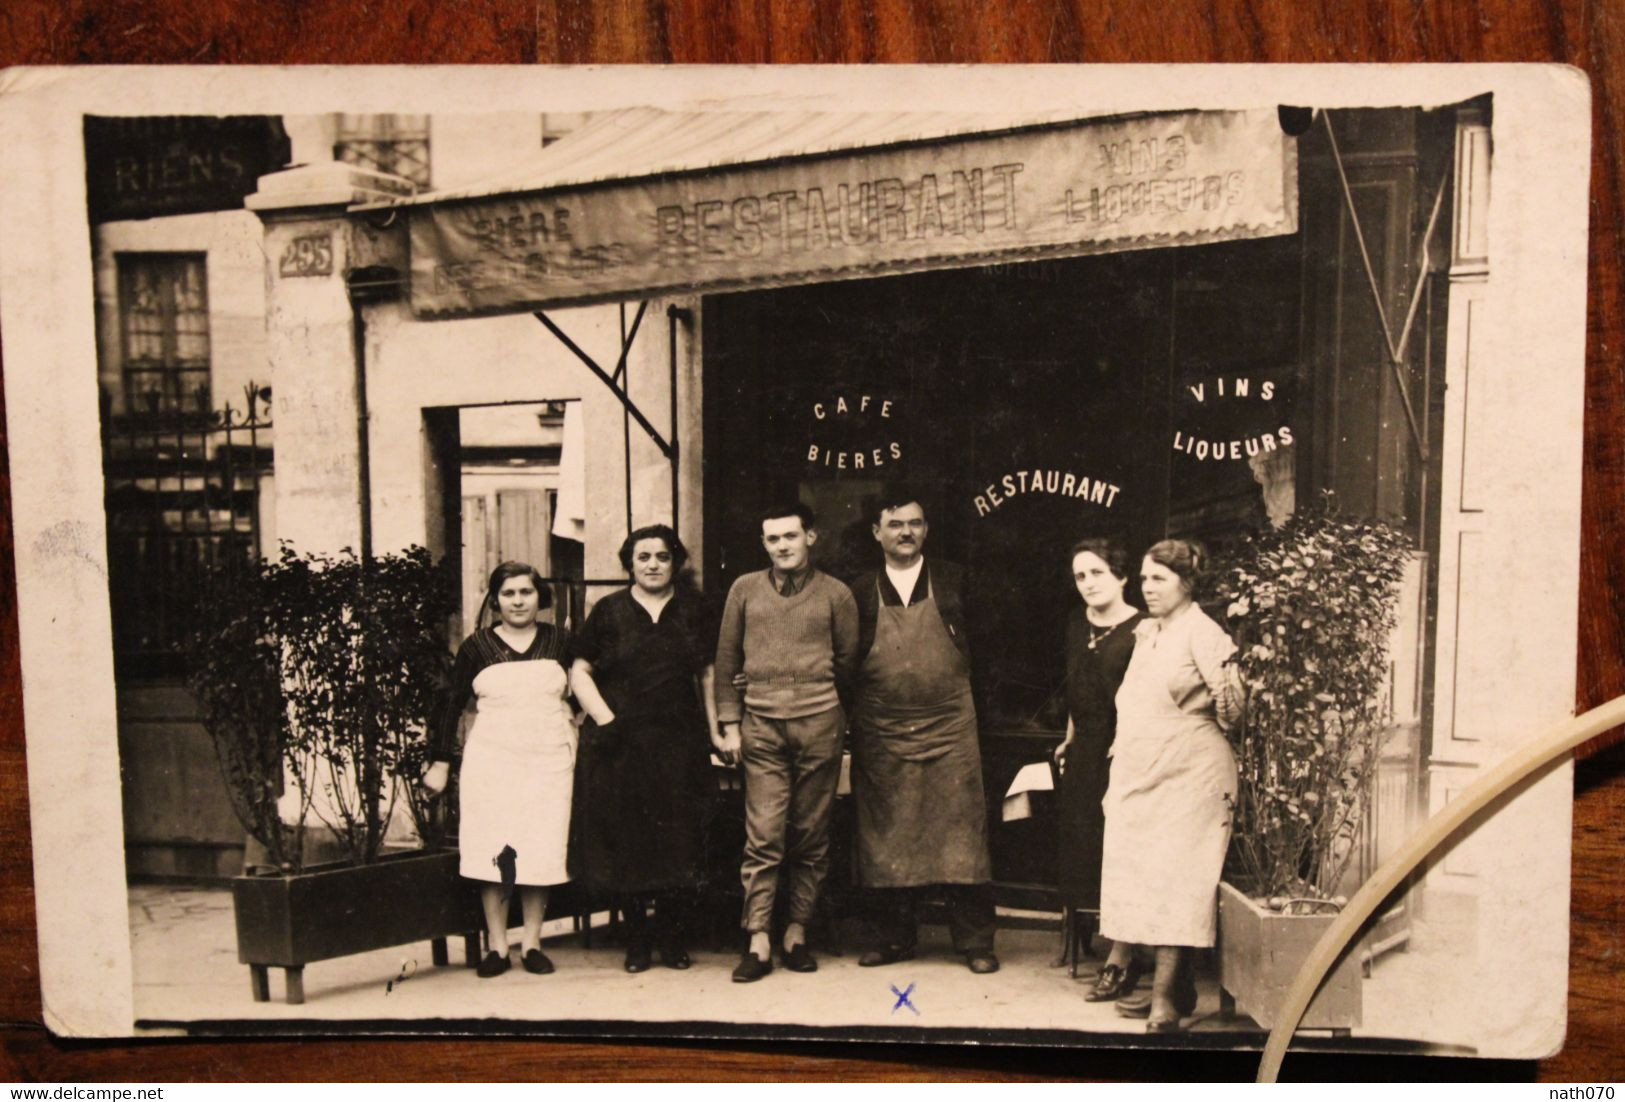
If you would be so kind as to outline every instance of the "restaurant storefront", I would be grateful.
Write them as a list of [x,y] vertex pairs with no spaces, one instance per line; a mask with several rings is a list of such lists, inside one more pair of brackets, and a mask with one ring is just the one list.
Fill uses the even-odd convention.
[[[1420,550],[1393,657],[1395,726],[1366,864],[1425,812],[1441,573],[1455,570],[1441,512],[1446,406],[1451,299],[1462,295],[1463,143],[1488,128],[1484,107],[1434,109],[1193,111],[1095,119],[1023,120],[962,133],[967,121],[798,115],[773,122],[628,111],[589,125],[500,187],[400,201],[311,203],[264,186],[257,204],[272,237],[334,233],[347,255],[348,286],[324,297],[329,347],[353,360],[368,432],[340,451],[364,473],[356,484],[334,477],[331,417],[321,470],[301,476],[297,427],[279,439],[279,490],[296,509],[326,502],[305,527],[308,539],[337,539],[359,484],[364,536],[382,547],[416,541],[458,556],[447,409],[495,401],[580,400],[586,429],[583,590],[592,601],[619,575],[613,556],[628,525],[673,520],[697,556],[701,586],[719,598],[736,576],[763,566],[755,518],[765,504],[798,497],[820,515],[819,566],[846,579],[877,562],[865,510],[884,481],[913,485],[931,514],[930,554],[964,563],[997,881],[1008,905],[1049,905],[1056,870],[1045,817],[998,822],[1003,791],[1021,765],[1045,759],[1062,731],[1062,628],[1073,601],[1065,555],[1076,539],[1107,534],[1137,549],[1169,534],[1201,537],[1216,548],[1330,490],[1347,511],[1402,523]],[[301,348],[278,363],[279,426],[290,420],[288,403],[356,402],[353,388]],[[283,309],[311,309],[311,288],[271,283]]]
[[[819,563],[846,580],[879,566],[869,509],[884,480],[902,479],[924,499],[931,522],[929,553],[968,568],[967,614],[991,808],[997,808],[1017,769],[1047,758],[1066,726],[1062,680],[1066,618],[1077,599],[1069,578],[1069,548],[1082,537],[1109,536],[1139,550],[1172,531],[1221,538],[1264,519],[1264,498],[1247,450],[1270,475],[1292,448],[1288,388],[1295,355],[1295,239],[1284,237],[1187,250],[1163,250],[979,268],[706,298],[707,575],[722,589],[739,573],[760,567],[754,515],[767,502],[800,498],[820,516]],[[1056,874],[1046,815],[994,829],[995,869],[1006,884],[1052,884]],[[1264,418],[1180,418],[1191,404],[1171,397],[1187,385],[1249,389]],[[1263,286],[1236,289],[1229,311],[1179,312],[1179,298],[1228,262],[1252,271]],[[1202,464],[1167,445],[1176,432],[1228,447],[1231,425],[1257,425],[1240,459]]]

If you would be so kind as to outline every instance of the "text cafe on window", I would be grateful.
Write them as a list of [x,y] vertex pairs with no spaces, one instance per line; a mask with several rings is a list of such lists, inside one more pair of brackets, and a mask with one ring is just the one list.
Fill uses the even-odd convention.
[[[1440,693],[1460,693],[1454,656],[1463,512],[1455,491],[1465,411],[1445,399],[1486,349],[1467,340],[1471,303],[1490,279],[1484,236],[1490,104],[1479,101],[1429,108],[1209,111],[971,123],[965,116],[673,113],[638,108],[599,116],[489,188],[389,196],[355,173],[322,191],[297,169],[264,178],[249,204],[264,220],[272,259],[309,237],[331,241],[340,275],[326,282],[271,272],[271,320],[301,318],[300,333],[273,339],[279,426],[277,489],[282,532],[299,545],[427,546],[459,556],[458,417],[470,407],[524,401],[571,402],[561,479],[574,469],[586,491],[572,504],[562,488],[552,531],[580,541],[578,561],[552,565],[597,584],[621,577],[614,554],[629,526],[675,519],[709,595],[764,564],[756,515],[767,503],[800,498],[819,514],[818,565],[846,579],[879,561],[865,508],[884,481],[904,480],[924,496],[932,524],[927,554],[964,563],[997,879],[1009,904],[1044,902],[1057,872],[1044,818],[999,823],[1000,798],[1020,765],[1044,759],[1064,728],[1062,628],[1074,602],[1066,552],[1080,537],[1116,536],[1135,553],[1168,534],[1198,536],[1216,548],[1330,490],[1346,511],[1402,522],[1419,546],[1394,657],[1395,723],[1364,869],[1476,763],[1479,750],[1455,744]],[[336,411],[360,402],[367,433],[338,440]]]

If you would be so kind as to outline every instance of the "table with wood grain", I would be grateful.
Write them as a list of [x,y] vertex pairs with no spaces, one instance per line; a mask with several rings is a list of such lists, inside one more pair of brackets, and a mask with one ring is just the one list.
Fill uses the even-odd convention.
[[[1590,74],[1594,96],[1578,708],[1587,708],[1625,691],[1625,315],[1622,311],[1621,191],[1625,186],[1625,6],[1601,0],[1457,0],[1432,4],[1353,0],[1349,3],[1119,0],[853,0],[713,3],[708,0],[469,0],[465,2],[337,0],[251,6],[220,0],[10,0],[0,7],[0,64],[541,63],[1395,62],[1506,61],[1566,63]],[[73,1043],[52,1039],[41,1026],[7,476],[0,476],[0,777],[0,1035],[0,1079],[52,1081],[507,1079],[767,1079],[818,1080],[1251,1079],[1258,1057],[1247,1053],[1189,1053],[1175,1059],[1126,1051],[843,1044],[367,1039]],[[1540,1062],[1468,1061],[1419,1057],[1288,1055],[1283,1079],[1485,1079],[1581,1083],[1625,1079],[1625,830],[1625,756],[1616,731],[1584,749],[1576,769],[1568,1040],[1563,1052]]]

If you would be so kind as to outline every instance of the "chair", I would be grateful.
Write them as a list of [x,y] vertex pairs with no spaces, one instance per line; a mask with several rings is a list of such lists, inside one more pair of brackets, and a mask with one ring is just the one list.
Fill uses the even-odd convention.
[[1099,931],[1099,911],[1095,909],[1076,908],[1063,905],[1061,928],[1062,945],[1060,963],[1068,965],[1070,977],[1076,980],[1081,957],[1091,955],[1091,937]]

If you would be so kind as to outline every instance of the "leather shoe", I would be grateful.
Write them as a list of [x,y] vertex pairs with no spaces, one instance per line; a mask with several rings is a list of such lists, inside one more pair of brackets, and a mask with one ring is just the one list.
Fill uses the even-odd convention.
[[1085,994],[1084,999],[1088,1002],[1115,1001],[1133,992],[1140,978],[1140,967],[1138,962],[1132,960],[1125,966],[1118,966],[1109,963],[1103,966],[1092,989]]
[[628,948],[624,961],[624,970],[628,973],[636,974],[646,971],[651,967],[651,953],[648,945],[633,945]]
[[1120,1016],[1128,1018],[1149,1018],[1152,999],[1150,991],[1143,991],[1117,1000],[1115,1004],[1116,1013]]
[[817,962],[805,943],[799,942],[783,955],[784,966],[795,973],[809,973],[817,971]]
[[999,962],[992,950],[971,950],[965,954],[967,965],[972,973],[981,975],[995,973],[1001,968]]
[[1187,1028],[1180,1017],[1173,1018],[1152,1018],[1147,1021],[1146,1030],[1147,1034],[1177,1034],[1186,1032]]
[[658,950],[661,962],[665,967],[676,970],[686,970],[691,966],[692,962],[688,953],[680,946],[664,946]]
[[861,955],[858,962],[860,967],[872,967],[883,966],[914,959],[917,949],[913,946],[888,945],[880,949],[868,951]]
[[[1120,1016],[1131,1018],[1150,1018],[1152,999],[1150,991],[1143,991],[1118,1000],[1114,1007]],[[1197,1001],[1197,994],[1193,978],[1185,976],[1178,981],[1172,996],[1173,1008],[1180,1016],[1189,1016],[1194,1013]]]
[[532,974],[542,975],[551,974],[554,970],[554,966],[550,959],[538,948],[526,951],[522,957],[522,964],[526,971]]
[[493,978],[509,970],[511,964],[507,953],[499,953],[493,950],[486,953],[476,967],[476,973],[479,978]]
[[743,983],[754,982],[771,973],[772,969],[771,961],[764,961],[753,953],[747,950],[742,956],[739,963],[732,972],[732,978],[733,982]]

